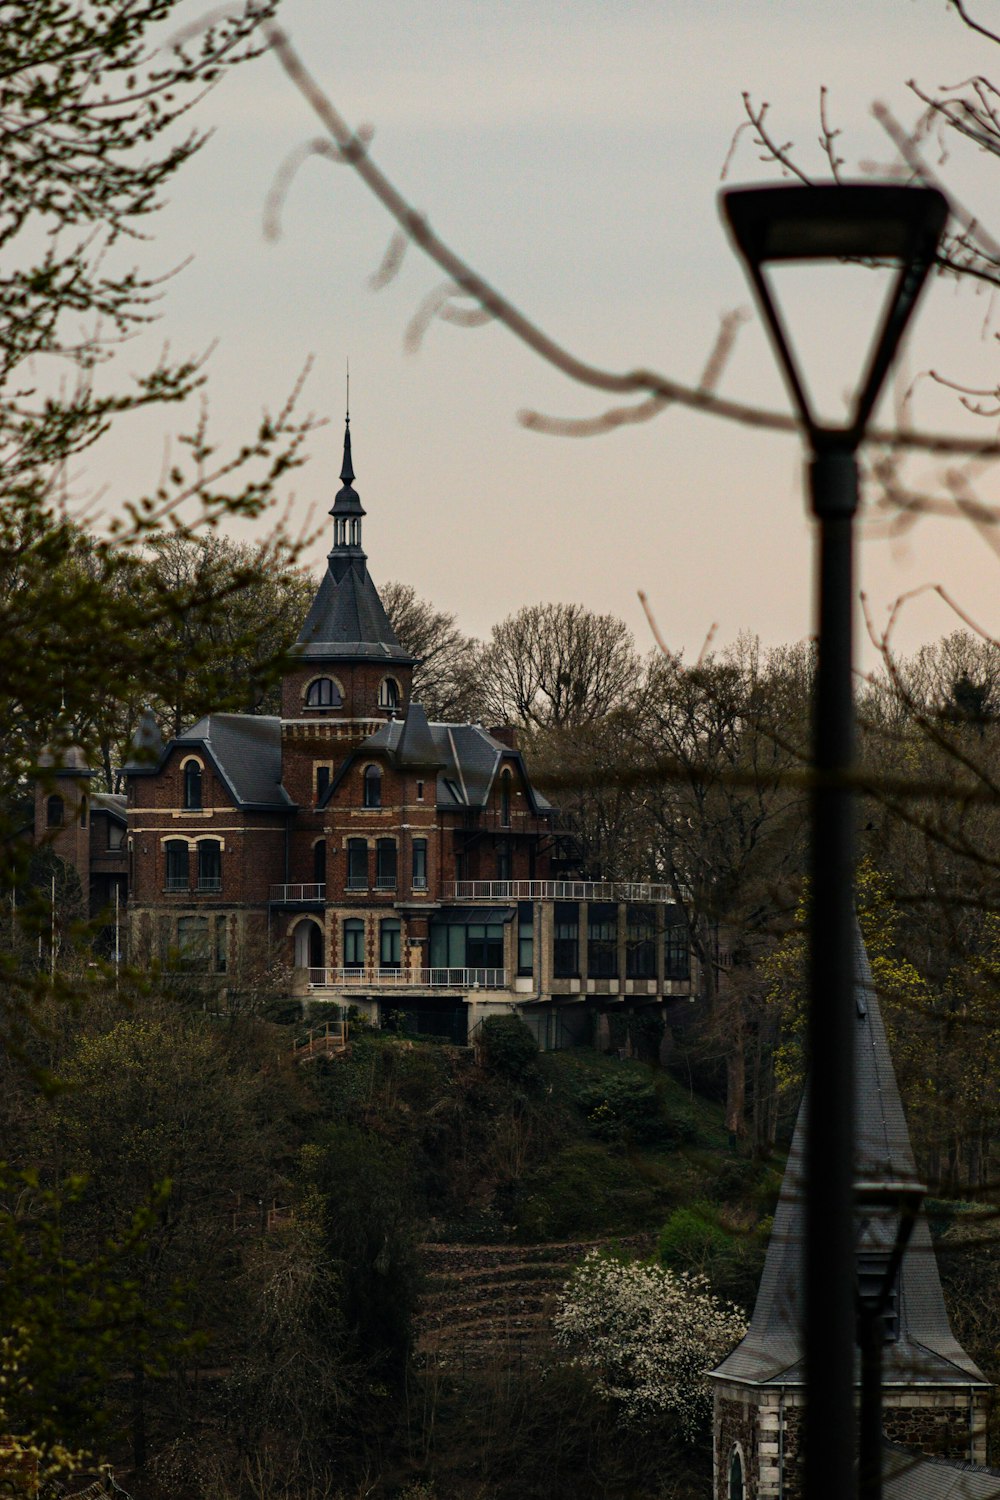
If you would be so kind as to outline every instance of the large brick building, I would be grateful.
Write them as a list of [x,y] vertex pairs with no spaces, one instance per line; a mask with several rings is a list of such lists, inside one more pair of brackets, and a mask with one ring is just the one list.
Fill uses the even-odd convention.
[[[355,1003],[377,1020],[402,1011],[414,1029],[447,1033],[461,1041],[486,1013],[518,1009],[546,1047],[602,1037],[624,1046],[630,1017],[661,1012],[665,1002],[692,995],[687,928],[666,887],[574,880],[555,810],[533,784],[511,730],[468,723],[432,724],[411,694],[414,660],[400,645],[368,573],[348,426],[328,564],[283,680],[281,717],[210,713],[166,744],[147,717],[124,775],[126,798],[102,798],[100,836],[79,826],[87,770],[78,764],[65,767],[66,794],[56,850],[91,876],[94,902],[106,901],[110,887],[96,878],[99,862],[114,853],[116,877],[124,884],[126,852],[119,837],[127,822],[129,950],[134,961],[151,959],[206,975],[223,988],[266,951],[294,970],[293,990],[315,1002]],[[37,822],[46,823],[40,790]]]

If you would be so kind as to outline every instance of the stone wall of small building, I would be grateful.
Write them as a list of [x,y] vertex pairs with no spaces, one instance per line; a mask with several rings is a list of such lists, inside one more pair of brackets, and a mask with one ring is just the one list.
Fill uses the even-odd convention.
[[883,1430],[889,1440],[926,1456],[987,1463],[986,1434],[988,1394],[970,1387],[927,1389],[886,1390],[883,1394]]
[[714,1500],[729,1500],[729,1475],[733,1449],[738,1447],[743,1460],[745,1500],[802,1500],[802,1446],[803,1392],[797,1388],[743,1386],[733,1381],[716,1385],[714,1424]]
[[[718,1382],[715,1392],[714,1435],[714,1500],[729,1500],[729,1472],[733,1448],[738,1446],[744,1460],[745,1500],[802,1500],[804,1391],[796,1387],[743,1386],[734,1382]],[[986,1439],[989,1393],[972,1387],[928,1388],[913,1386],[902,1389],[887,1388],[883,1393],[883,1428],[886,1438],[924,1456],[986,1463]]]

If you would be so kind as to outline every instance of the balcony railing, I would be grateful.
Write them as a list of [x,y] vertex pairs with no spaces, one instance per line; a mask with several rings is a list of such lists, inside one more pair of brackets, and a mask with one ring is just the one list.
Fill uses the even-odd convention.
[[496,968],[457,968],[437,967],[413,969],[394,967],[341,967],[337,968],[309,968],[309,983],[312,988],[372,988],[413,989],[444,988],[466,991],[478,989],[504,989],[508,987],[506,970]]
[[207,892],[220,892],[222,888],[222,881],[221,876],[199,876],[197,882],[197,890],[202,893]]
[[674,903],[676,899],[673,887],[664,883],[539,880],[506,880],[480,881],[452,881],[448,891],[449,898],[457,901],[510,902],[521,900],[597,901],[639,903]]
[[326,887],[324,882],[303,884],[283,884],[271,886],[269,899],[272,904],[289,905],[323,902],[325,898]]
[[167,893],[180,893],[189,891],[189,881],[187,876],[167,876],[165,883],[165,889]]

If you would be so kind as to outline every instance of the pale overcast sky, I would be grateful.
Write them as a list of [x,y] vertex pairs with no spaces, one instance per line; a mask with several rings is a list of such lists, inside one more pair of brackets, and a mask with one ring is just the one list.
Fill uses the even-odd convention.
[[[523,603],[572,600],[625,618],[643,646],[651,644],[636,593],[646,590],[668,643],[695,654],[713,624],[722,643],[748,628],[770,643],[800,639],[811,630],[811,551],[797,438],[760,435],[677,409],[642,427],[584,441],[536,436],[516,425],[520,407],[582,417],[602,410],[602,398],[551,373],[502,330],[432,326],[418,355],[403,352],[404,328],[440,275],[412,249],[396,282],[376,295],[367,288],[392,226],[350,171],[316,159],[305,164],[288,195],[278,244],[262,237],[263,202],[283,159],[318,127],[273,58],[265,57],[226,81],[201,111],[215,137],[177,180],[143,255],[145,269],[192,261],[168,286],[157,331],[122,357],[134,369],[165,339],[176,354],[216,345],[210,362],[212,422],[231,439],[280,402],[308,356],[315,356],[304,404],[331,420],[310,442],[311,462],[294,477],[297,516],[312,512],[325,528],[309,559],[320,564],[328,547],[326,512],[337,489],[348,356],[357,487],[368,512],[364,540],[374,580],[404,579],[478,635]],[[648,365],[694,382],[725,312],[750,300],[717,215],[720,172],[742,114],[741,91],[770,101],[773,127],[818,172],[818,90],[825,83],[849,164],[892,156],[869,110],[881,98],[908,122],[918,113],[907,79],[934,89],[1000,63],[938,0],[657,0],[285,0],[283,24],[314,74],[349,121],[374,127],[374,158],[453,246],[576,354],[614,369]],[[879,619],[896,595],[928,582],[943,582],[988,628],[1000,632],[1000,563],[957,521],[926,521],[905,543],[865,539],[861,579]],[[911,373],[932,367],[971,384],[996,381],[996,343],[983,333],[989,300],[939,283],[925,302],[906,362]],[[119,433],[87,462],[79,481],[115,499],[154,485],[168,428],[161,415]],[[757,321],[745,327],[722,390],[783,408],[788,404]],[[994,211],[1000,164],[959,150],[946,168],[987,222]],[[899,638],[908,648],[956,624],[939,603],[911,607]],[[815,309],[816,337],[832,350],[843,342],[850,317],[826,298]],[[961,414],[924,381],[918,389],[917,420],[961,427]],[[743,132],[728,181],[774,179]]]

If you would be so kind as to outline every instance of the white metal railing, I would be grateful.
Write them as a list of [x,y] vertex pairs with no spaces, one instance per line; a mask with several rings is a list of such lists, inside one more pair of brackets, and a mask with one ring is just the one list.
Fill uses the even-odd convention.
[[465,991],[479,989],[503,989],[508,988],[506,970],[496,968],[457,968],[437,967],[408,969],[400,967],[341,967],[337,968],[312,968],[308,970],[310,987],[315,988],[445,988]]
[[509,902],[523,900],[615,901],[635,903],[674,903],[677,897],[669,884],[642,882],[618,882],[539,880],[497,880],[493,881],[456,881],[449,884],[448,897],[457,901]]
[[325,900],[326,885],[322,882],[304,884],[280,884],[271,886],[269,900],[273,903],[288,904],[321,902]]

